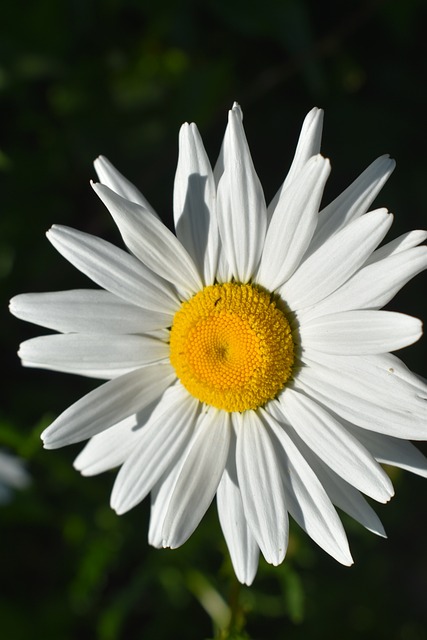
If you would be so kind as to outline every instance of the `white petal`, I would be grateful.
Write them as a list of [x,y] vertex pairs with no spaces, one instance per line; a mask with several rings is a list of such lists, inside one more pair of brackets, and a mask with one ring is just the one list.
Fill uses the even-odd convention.
[[409,370],[409,369],[398,357],[393,354],[383,354],[375,356],[369,359],[374,365],[379,367],[387,372],[387,377],[393,376],[404,386],[408,385],[415,388],[419,397],[427,399],[427,380]]
[[277,566],[283,561],[286,553],[288,541],[288,520],[284,490],[280,474],[279,466],[275,451],[269,435],[257,414],[253,411],[248,410],[243,414],[233,414],[233,419],[237,433],[236,463],[238,480],[241,491],[245,515],[250,528],[267,562]]
[[330,499],[334,505],[342,510],[370,531],[382,537],[386,537],[384,528],[378,516],[359,491],[339,476],[327,465],[320,460],[315,453],[308,448],[295,433],[291,431],[287,431],[289,436],[300,451],[318,478]]
[[18,318],[64,333],[130,334],[143,333],[172,325],[172,314],[161,313],[157,311],[150,311],[126,302],[107,291],[101,290],[72,290],[66,291],[16,295],[10,302],[10,311]]
[[103,156],[99,156],[94,162],[94,166],[100,182],[121,196],[133,202],[142,206],[158,218],[157,214],[139,190],[117,170],[107,158]]
[[361,494],[352,486],[344,481],[331,470],[324,465],[322,470],[319,466],[318,468],[311,458],[310,463],[334,505],[346,513],[372,533],[382,537],[387,538],[386,533],[379,517]]
[[195,124],[185,124],[181,127],[179,141],[179,155],[174,187],[174,215],[176,235],[193,259],[206,285],[213,284],[215,277],[218,260],[218,251],[219,235],[216,217],[216,190],[211,167],[199,133]]
[[142,207],[123,198],[101,184],[91,184],[94,190],[108,209],[117,225],[125,243],[129,249],[141,262],[158,275],[175,285],[184,295],[189,296],[198,291],[202,286],[201,280],[193,261],[175,235],[159,220],[150,214]]
[[[218,261],[216,279],[219,283],[229,282],[233,278],[232,270],[227,260],[223,244],[219,236]],[[219,156],[213,171],[215,186],[217,188],[220,179],[224,171],[224,144],[228,135],[225,137],[220,150]],[[233,109],[239,112],[241,120],[243,120],[243,113],[238,103],[234,102]]]
[[384,245],[375,250],[372,255],[367,261],[366,264],[370,264],[401,252],[410,249],[419,245],[427,239],[427,231],[421,230],[415,230],[404,234]]
[[170,365],[166,364],[155,364],[136,370],[105,383],[82,398],[68,408],[41,434],[45,448],[54,449],[84,440],[106,429],[114,424],[139,411],[162,395],[163,391],[175,380],[175,374]]
[[153,409],[151,405],[137,414],[132,415],[92,437],[74,461],[74,467],[85,476],[92,476],[120,466],[132,452],[140,434],[141,424],[145,423]]
[[163,548],[163,525],[175,484],[181,470],[183,461],[187,455],[185,451],[178,462],[173,466],[168,469],[154,486],[151,492],[151,507],[148,538],[149,544],[157,548]]
[[119,515],[124,513],[143,500],[170,465],[181,455],[190,439],[194,429],[196,412],[200,402],[193,397],[180,385],[176,385],[165,392],[157,408],[153,412],[148,422],[142,429],[132,454],[126,459],[117,476],[111,497],[111,506]]
[[227,464],[217,491],[217,505],[219,519],[236,575],[241,583],[251,585],[257,572],[259,557],[259,548],[248,526],[244,512],[241,494],[237,477],[235,443],[235,437],[232,437]]
[[385,435],[362,429],[347,423],[346,428],[352,432],[356,438],[360,440],[363,444],[379,462],[404,469],[420,476],[427,478],[427,457],[411,443],[401,439]]
[[268,207],[268,218],[270,219],[276,208],[276,207],[284,192],[289,186],[312,156],[319,154],[320,150],[323,122],[323,109],[313,108],[307,115],[304,120],[293,160],[291,166],[284,182]]
[[[216,187],[218,186],[221,177],[224,172],[224,148],[228,138],[229,128],[229,124],[227,126],[225,134],[217,161],[214,167],[213,173]],[[243,114],[242,110],[240,106],[237,102],[234,102],[232,108],[233,111],[237,112],[239,117],[242,122],[243,120]]]
[[327,494],[315,474],[289,436],[283,428],[265,411],[261,411],[265,421],[268,423],[268,427],[277,439],[277,445],[276,449],[282,473],[286,496],[288,510],[296,521],[316,543],[339,562],[347,566],[353,564],[345,532],[341,522]]
[[337,289],[360,268],[385,235],[392,223],[393,217],[383,209],[368,213],[360,218],[355,220],[326,241],[320,248],[309,256],[280,290],[280,294],[294,311],[305,307],[309,307],[315,304]]
[[218,186],[218,204],[217,215],[222,244],[233,275],[240,282],[245,283],[252,277],[260,259],[267,225],[265,201],[261,185],[254,169],[243,128],[240,110],[233,108],[229,113],[229,122],[224,141],[224,170]]
[[383,366],[383,360],[377,356],[334,356],[323,354],[316,356],[314,350],[310,355],[310,361],[304,354],[303,359],[305,365],[298,372],[294,380],[295,388],[300,389],[321,403],[337,415],[363,428],[401,438],[419,440],[425,439],[427,435],[427,403],[419,394],[416,388],[404,382],[395,375],[391,367]]
[[344,427],[323,408],[310,398],[288,387],[279,397],[281,408],[286,419],[298,435],[315,454],[334,471],[351,485],[379,502],[387,502],[394,493],[390,479],[380,466],[356,438],[346,431]]
[[332,202],[320,212],[318,226],[315,233],[312,246],[309,251],[313,251],[319,247],[330,237],[345,226],[352,220],[364,214],[368,209],[390,176],[395,167],[395,161],[390,159],[388,155],[384,155],[375,160],[355,181]]
[[420,320],[404,314],[394,312],[371,310],[354,310],[322,316],[305,321],[300,328],[300,337],[302,346],[308,356],[309,349],[337,355],[360,355],[381,353],[398,350],[416,342],[422,336],[422,324]]
[[218,283],[223,283],[230,282],[233,278],[231,269],[224,252],[224,249],[220,241],[219,251],[217,271],[216,275],[216,279]]
[[20,345],[19,355],[24,366],[31,367],[36,367],[104,379],[111,379],[145,365],[168,358],[169,348],[167,344],[159,340],[147,336],[125,335],[119,335],[109,336],[108,341],[104,335],[90,334],[60,334],[39,337],[28,340]]
[[223,473],[228,454],[230,438],[230,427],[229,414],[211,407],[198,424],[196,433],[183,464],[172,493],[163,527],[163,546],[175,548],[183,544],[193,532],[199,523],[212,501]]
[[330,171],[329,161],[318,155],[308,161],[288,189],[285,190],[276,207],[267,231],[260,266],[256,277],[257,281],[271,291],[282,285],[292,274],[298,265],[309,244],[317,224],[319,206],[325,184]]
[[172,287],[134,257],[113,245],[97,237],[66,227],[54,225],[47,234],[48,238],[55,247],[66,259],[100,286],[128,302],[155,311],[163,313],[175,313],[179,305],[179,301]]
[[384,307],[406,283],[416,275],[427,268],[427,247],[422,246],[396,253],[388,257],[370,264],[354,274],[351,278],[332,294],[303,314],[304,322],[308,318],[344,311],[356,309],[372,309]]

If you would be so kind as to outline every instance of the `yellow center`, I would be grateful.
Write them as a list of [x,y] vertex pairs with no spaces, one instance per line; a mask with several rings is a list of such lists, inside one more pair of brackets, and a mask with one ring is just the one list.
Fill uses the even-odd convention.
[[175,315],[170,336],[170,359],[178,377],[189,393],[203,402],[228,412],[242,412],[249,409],[256,409],[275,397],[290,377],[294,360],[294,348],[290,327],[287,319],[268,293],[253,285],[246,284],[226,283],[206,287],[185,303]]

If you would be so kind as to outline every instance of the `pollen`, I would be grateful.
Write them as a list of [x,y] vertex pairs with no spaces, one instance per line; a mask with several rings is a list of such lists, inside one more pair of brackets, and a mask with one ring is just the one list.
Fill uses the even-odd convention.
[[228,412],[239,412],[260,407],[276,396],[290,378],[294,361],[294,346],[291,329],[285,314],[279,309],[269,293],[252,284],[225,283],[205,287],[189,300],[182,303],[181,307],[175,315],[170,335],[170,360],[178,377],[188,392],[201,401]]

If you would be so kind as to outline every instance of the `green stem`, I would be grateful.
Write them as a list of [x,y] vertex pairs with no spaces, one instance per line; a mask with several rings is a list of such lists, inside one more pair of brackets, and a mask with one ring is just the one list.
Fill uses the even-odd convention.
[[232,582],[230,588],[229,602],[230,616],[228,625],[225,628],[218,631],[217,640],[235,640],[249,638],[244,631],[245,621],[244,611],[241,602],[241,583],[238,581],[233,572],[232,577]]

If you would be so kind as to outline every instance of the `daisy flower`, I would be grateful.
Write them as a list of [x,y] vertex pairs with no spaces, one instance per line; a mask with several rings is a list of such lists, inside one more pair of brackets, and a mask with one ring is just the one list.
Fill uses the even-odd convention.
[[23,364],[108,380],[67,409],[41,434],[45,447],[51,449],[90,439],[74,463],[80,473],[90,476],[119,466],[110,504],[121,515],[151,494],[149,542],[156,547],[179,547],[192,535],[215,496],[221,525],[238,580],[250,585],[257,571],[259,552],[273,565],[282,563],[288,546],[289,514],[321,548],[346,566],[353,563],[337,506],[375,534],[385,536],[381,522],[362,494],[384,503],[394,494],[392,484],[380,462],[427,476],[426,458],[408,441],[425,439],[427,385],[391,353],[417,341],[423,332],[419,320],[404,314],[381,310],[404,284],[427,266],[426,232],[412,231],[378,248],[393,222],[386,208],[367,211],[395,167],[388,155],[376,159],[340,196],[319,211],[322,195],[330,170],[329,160],[319,156],[323,113],[315,107],[305,119],[289,174],[268,207],[251,159],[238,104],[231,109],[219,159],[213,171],[195,124],[182,125],[173,202],[176,235],[166,228],[142,194],[102,156],[94,163],[100,182],[91,185],[112,216],[130,253],[91,235],[55,224],[47,235],[57,251],[102,288],[22,295],[13,298],[10,309],[17,317],[60,332],[25,341],[19,352]]

